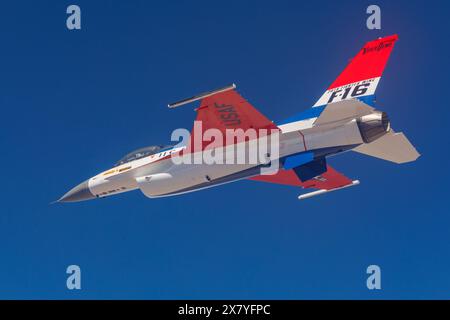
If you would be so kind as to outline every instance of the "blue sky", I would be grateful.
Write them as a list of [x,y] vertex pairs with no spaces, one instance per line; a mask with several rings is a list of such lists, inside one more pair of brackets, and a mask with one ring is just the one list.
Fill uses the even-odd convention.
[[[448,208],[449,157],[448,96],[449,51],[448,2],[376,1],[382,11],[382,31],[368,30],[365,25],[367,1],[328,1],[301,3],[297,1],[77,1],[16,1],[2,4],[0,78],[2,169],[0,228],[0,298],[76,299],[81,298],[169,299],[266,298],[274,299],[349,298],[365,299],[450,298],[450,216]],[[389,113],[394,128],[405,133],[423,155],[417,162],[400,166],[349,152],[330,160],[331,165],[348,176],[362,181],[360,186],[304,201],[296,200],[301,191],[295,188],[245,181],[182,196],[150,200],[137,191],[102,200],[74,204],[48,205],[76,184],[105,169],[129,151],[147,145],[168,143],[173,128],[190,128],[195,115],[192,106],[169,111],[166,103],[235,82],[241,94],[270,119],[279,121],[311,106],[367,40],[396,33],[400,36],[377,91],[378,108]],[[66,290],[66,266],[77,263],[82,269],[82,291]],[[82,31],[66,30],[66,7],[74,2],[82,9]],[[368,291],[365,270],[370,263],[382,267],[382,291]]]

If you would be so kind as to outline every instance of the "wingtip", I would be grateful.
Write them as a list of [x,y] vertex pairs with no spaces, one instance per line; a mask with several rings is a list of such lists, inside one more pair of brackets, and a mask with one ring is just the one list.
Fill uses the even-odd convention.
[[233,83],[231,85],[210,91],[204,92],[194,96],[172,103],[168,103],[168,108],[176,108],[205,98],[213,95],[227,91],[236,89],[236,85],[237,84]]

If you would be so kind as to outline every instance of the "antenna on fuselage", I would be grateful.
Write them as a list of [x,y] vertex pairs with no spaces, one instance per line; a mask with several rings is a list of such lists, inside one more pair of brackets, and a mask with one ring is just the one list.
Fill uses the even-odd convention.
[[236,88],[236,86],[233,82],[233,84],[228,86],[211,91],[205,92],[194,96],[189,98],[183,99],[179,101],[172,103],[168,104],[169,109],[170,108],[175,108],[189,103],[194,102],[213,95],[227,91],[232,90]]

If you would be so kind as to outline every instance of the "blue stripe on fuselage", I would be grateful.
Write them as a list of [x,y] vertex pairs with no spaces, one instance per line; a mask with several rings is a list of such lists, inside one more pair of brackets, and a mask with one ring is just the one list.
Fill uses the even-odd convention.
[[[321,106],[313,107],[297,114],[291,117],[277,123],[278,127],[279,125],[283,125],[285,124],[319,117],[320,115],[327,105],[323,105]],[[375,107],[375,95],[367,95],[369,96],[366,96],[355,98],[366,104],[372,107]]]
[[326,105],[322,105],[324,106],[313,107],[304,111],[284,120],[277,124],[277,125],[281,125],[285,124],[309,119],[318,117],[324,109]]
[[375,95],[367,95],[369,96],[365,96],[357,98],[357,99],[366,104],[372,107],[375,107]]

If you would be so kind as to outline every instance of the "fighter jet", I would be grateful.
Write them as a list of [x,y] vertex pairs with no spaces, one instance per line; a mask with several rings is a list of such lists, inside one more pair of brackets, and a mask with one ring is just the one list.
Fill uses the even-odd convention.
[[[375,91],[398,36],[392,35],[366,43],[338,77],[312,107],[276,124],[260,113],[238,93],[234,84],[220,89],[208,92],[170,104],[168,108],[174,108],[200,100],[194,127],[188,141],[174,146],[150,146],[131,152],[118,161],[113,167],[83,182],[65,194],[57,202],[73,202],[106,197],[137,189],[150,198],[178,195],[244,179],[316,189],[316,191],[301,194],[298,198],[303,199],[356,185],[360,182],[350,179],[334,169],[327,162],[327,158],[349,150],[400,164],[417,160],[419,154],[403,133],[393,131],[388,114],[377,109],[375,103]],[[189,155],[203,160],[203,156],[230,150],[241,145],[254,148],[276,135],[277,149],[265,153],[263,159],[256,162],[231,163],[225,162],[213,163],[178,161]],[[252,130],[257,133],[241,138],[211,143],[211,139],[204,139],[206,134],[212,133],[226,137],[230,130],[245,132]],[[267,173],[263,173],[263,168],[273,167]],[[231,153],[234,160],[236,155]]]

